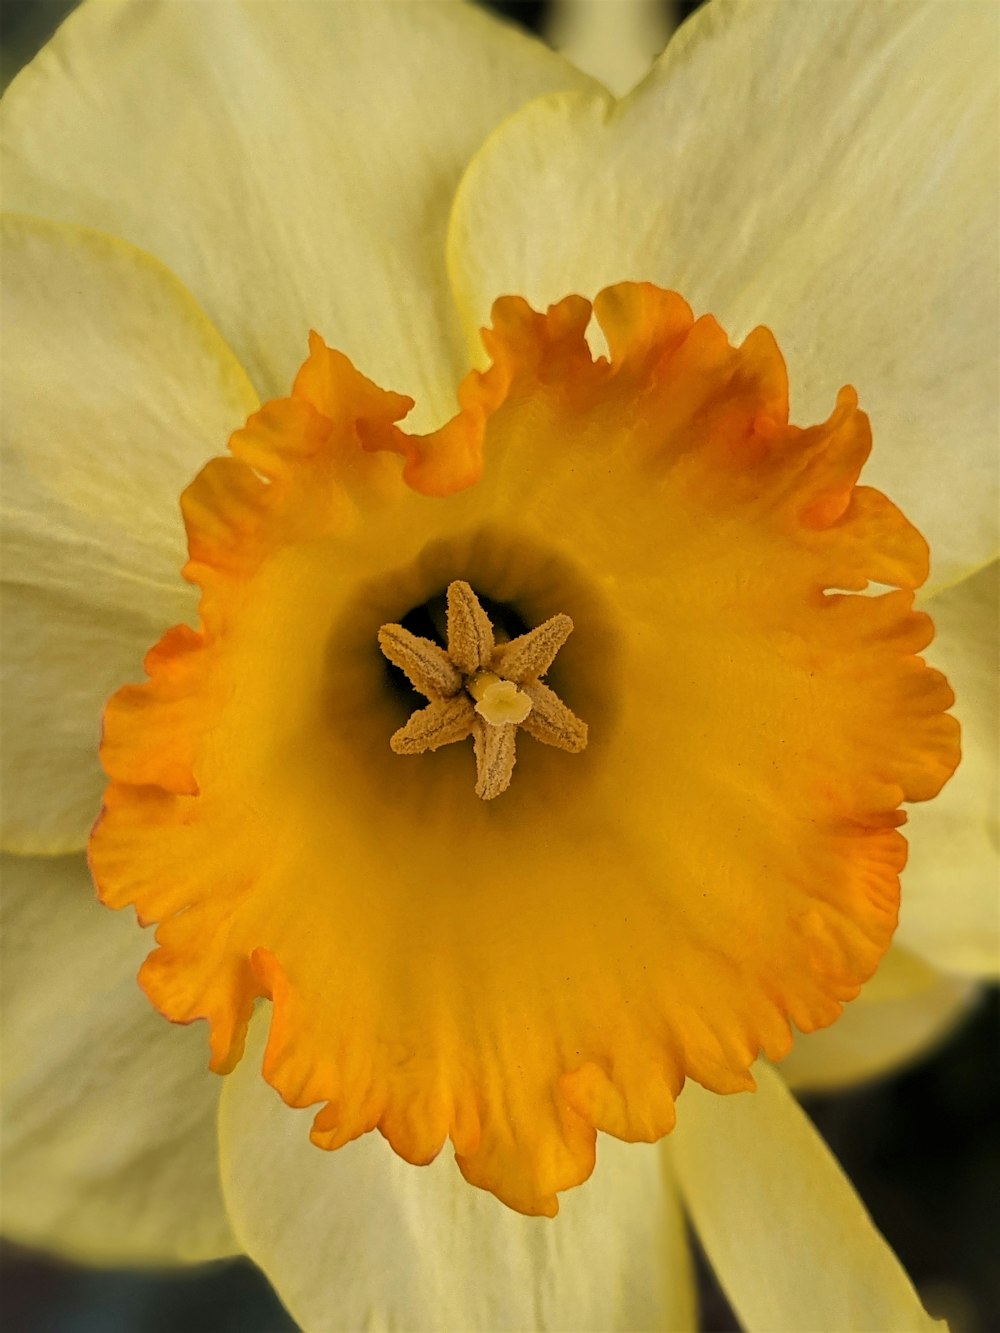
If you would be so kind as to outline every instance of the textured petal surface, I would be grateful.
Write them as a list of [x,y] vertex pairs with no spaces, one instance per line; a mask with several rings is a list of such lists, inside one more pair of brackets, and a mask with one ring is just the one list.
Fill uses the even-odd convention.
[[108,914],[98,903],[82,856],[58,858],[3,858],[2,942],[3,1132],[3,1232],[19,1242],[59,1252],[77,1261],[109,1265],[190,1263],[238,1253],[222,1200],[218,1166],[217,1121],[221,1081],[209,1072],[203,1032],[169,1026],[152,1009],[134,979],[148,945],[133,920]]
[[529,98],[555,89],[589,86],[589,80],[545,47],[469,5],[454,3],[385,3],[380,0],[230,0],[226,3],[100,1],[81,6],[45,51],[13,83],[7,97],[3,175],[6,207],[94,226],[125,237],[159,257],[190,287],[247,367],[262,397],[285,392],[304,354],[304,332],[314,326],[379,380],[419,396],[422,411],[441,420],[453,410],[453,388],[465,366],[464,349],[447,293],[443,241],[452,194],[465,162],[499,121]]
[[[185,493],[192,578],[202,585],[202,631],[172,630],[147,657],[148,683],[122,689],[108,705],[102,756],[111,781],[91,849],[104,900],[161,923],[142,982],[166,1014],[211,1019],[214,1068],[233,1068],[256,996],[274,1000],[265,1074],[293,1106],[321,1103],[312,1137],[332,1150],[376,1126],[407,1161],[428,1163],[450,1136],[465,1177],[526,1212],[555,1212],[556,1194],[590,1175],[598,1128],[629,1140],[652,1141],[673,1127],[673,1098],[687,1076],[723,1093],[749,1087],[757,1054],[784,1055],[792,1032],[828,1025],[874,970],[895,928],[903,800],[930,799],[958,761],[948,685],[917,656],[930,642],[930,621],[910,609],[927,564],[924,541],[885,497],[855,483],[869,446],[867,421],[847,388],[822,426],[790,427],[783,362],[765,329],[734,349],[713,319],[696,320],[677,295],[628,284],[600,294],[596,308],[614,360],[592,360],[585,336],[591,305],[572,296],[542,316],[516,298],[498,302],[488,339],[494,365],[461,386],[462,413],[432,436],[410,437],[394,426],[408,400],[379,390],[317,339],[289,398],[266,404]],[[470,746],[402,757],[388,743],[413,706],[391,683],[378,629],[426,605],[458,578],[532,627],[564,611],[575,627],[552,667],[551,688],[590,727],[587,749],[572,754],[525,739],[510,790],[488,805],[473,796]],[[872,580],[899,586],[880,596],[851,595]]]
[[18,852],[63,852],[82,848],[99,806],[101,783],[97,754],[101,707],[114,686],[141,673],[142,651],[163,626],[195,612],[194,598],[177,577],[185,556],[178,493],[257,401],[248,381],[221,338],[184,288],[156,262],[129,245],[89,231],[10,216],[3,221],[2,292],[5,318],[18,335],[6,340],[0,370],[3,398],[3,791],[3,846]]
[[661,1329],[682,1333],[695,1328],[689,1253],[677,1193],[656,1149],[606,1142],[590,1186],[565,1202],[557,1222],[517,1215],[463,1182],[453,1163],[442,1159],[417,1171],[400,1161],[379,1136],[370,1135],[335,1154],[322,1153],[307,1141],[308,1113],[289,1111],[258,1075],[267,1023],[255,1022],[246,1059],[226,1083],[220,1120],[224,1187],[235,1229],[246,1251],[265,1271],[295,1318],[312,1333],[364,1328],[411,1333],[415,1330],[454,1329],[469,1333],[498,1333],[502,1330],[563,1330],[567,1333],[639,1333]]
[[773,330],[789,362],[795,420],[819,420],[840,384],[854,383],[872,419],[877,446],[866,480],[890,493],[932,543],[935,585],[950,583],[995,555],[998,549],[997,192],[999,8],[979,3],[872,4],[867,0],[820,4],[742,4],[724,0],[706,6],[677,32],[653,76],[620,106],[595,96],[547,98],[512,118],[475,159],[458,196],[450,241],[451,275],[471,340],[498,294],[517,291],[539,307],[572,290],[591,296],[604,285],[626,279],[647,280],[683,293],[699,313],[708,309],[738,339],[760,322]]
[[1000,666],[1000,563],[993,562],[966,580],[928,599],[924,605],[936,623],[935,658],[956,691],[956,713],[962,723],[962,761],[953,780],[932,807],[913,810],[911,854],[906,868],[898,939],[942,969],[995,979],[1000,973],[1000,694],[997,677]]
[[669,1142],[669,1152],[698,1235],[740,1323],[747,1333],[888,1333],[945,1333],[945,1326],[928,1317],[907,1277],[819,1135],[774,1071],[761,1065],[755,1069],[758,1087],[754,1097],[716,1098],[693,1086],[683,1096],[693,1104]]
[[799,1092],[825,1092],[852,1085],[891,1072],[917,1058],[947,1036],[974,1005],[978,991],[973,981],[944,975],[897,945],[886,954],[877,972],[833,1026],[799,1038],[779,1067],[784,1081]]

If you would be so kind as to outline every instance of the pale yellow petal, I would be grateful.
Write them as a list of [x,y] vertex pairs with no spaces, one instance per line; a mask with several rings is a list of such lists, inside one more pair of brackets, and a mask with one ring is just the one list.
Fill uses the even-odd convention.
[[780,1074],[797,1091],[822,1092],[850,1086],[895,1070],[917,1058],[948,1035],[974,1004],[978,989],[969,980],[947,976],[896,945],[886,955],[874,977],[832,1026],[811,1034],[798,1036],[788,1056],[780,1064]]
[[286,1108],[259,1073],[266,1023],[254,1023],[246,1057],[226,1081],[220,1119],[224,1186],[236,1233],[252,1258],[263,1268],[293,1316],[311,1333],[360,1328],[401,1331],[443,1329],[490,1333],[500,1330],[669,1330],[680,1333],[695,1327],[690,1258],[676,1191],[656,1148],[602,1138],[595,1174],[585,1187],[564,1197],[557,1220],[519,1215],[464,1181],[447,1148],[431,1165],[417,1169],[401,1161],[378,1134],[369,1134],[329,1154],[308,1143],[309,1112]]
[[190,287],[247,366],[262,397],[284,394],[305,354],[308,329],[315,328],[379,382],[415,396],[426,416],[442,419],[453,409],[453,388],[465,367],[464,349],[446,289],[443,249],[448,210],[458,177],[470,156],[498,122],[533,96],[590,82],[543,45],[470,5],[349,0],[333,3],[286,3],[282,0],[189,3],[100,0],[75,12],[46,50],[14,82],[8,92],[3,175],[7,207],[92,225],[123,236],[162,258]]
[[166,625],[194,614],[195,598],[178,577],[186,550],[179,508],[179,492],[257,401],[245,374],[191,296],[161,265],[128,244],[85,230],[12,215],[3,220],[2,296],[5,319],[18,335],[5,340],[0,372],[3,401],[3,838],[8,851],[53,853],[80,849],[97,811],[103,782],[97,759],[101,709],[108,694],[126,679],[140,677],[143,651]]
[[907,1276],[814,1127],[774,1071],[760,1062],[754,1069],[758,1091],[721,1097],[690,1084],[679,1099],[677,1128],[667,1143],[687,1208],[716,1275],[746,1333],[918,1333],[945,1328],[927,1316]]
[[541,100],[508,121],[478,155],[459,190],[450,233],[450,268],[470,341],[498,293],[516,291],[541,306],[573,291],[587,295],[622,279],[649,280],[682,293],[700,313],[708,311],[738,340],[759,323],[772,328],[790,365],[793,420],[819,420],[841,384],[854,383],[873,422],[876,446],[865,480],[887,491],[932,542],[935,584],[946,585],[997,554],[997,527],[997,80],[1000,8],[989,4],[908,3],[742,4],[724,0],[706,6],[680,28],[654,73],[622,104],[597,96],[564,95]]
[[962,763],[937,800],[911,809],[907,830],[911,850],[904,876],[899,941],[945,970],[990,978],[1000,976],[1000,758],[1000,562],[994,562],[965,581],[928,599],[924,605],[935,621],[937,636],[928,654],[945,671],[958,698],[954,710],[962,723]]
[[222,1205],[215,1127],[222,1081],[208,1072],[205,1032],[173,1026],[154,1012],[134,976],[150,942],[130,918],[108,912],[96,902],[83,857],[3,859],[2,1003],[3,1081],[2,1229],[9,1238],[86,1263],[158,1265],[206,1260],[239,1252]]
[[[3,588],[2,682],[0,706],[3,841],[6,849],[28,853],[58,853],[81,848],[98,813],[104,778],[97,758],[103,703],[122,682],[141,677],[143,652],[153,631],[150,618],[140,609],[96,612],[83,598],[20,584]],[[172,598],[159,601],[169,609]]]

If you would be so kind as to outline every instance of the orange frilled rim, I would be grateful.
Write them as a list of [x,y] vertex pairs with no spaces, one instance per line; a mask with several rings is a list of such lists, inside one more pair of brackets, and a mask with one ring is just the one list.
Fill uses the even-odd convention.
[[[752,1062],[788,1052],[793,1024],[807,1032],[832,1022],[875,969],[893,934],[906,847],[899,803],[933,798],[959,759],[950,687],[919,658],[933,631],[911,597],[928,572],[925,541],[883,494],[856,484],[871,442],[854,390],[842,389],[828,422],[804,430],[788,424],[786,369],[770,332],[758,328],[734,349],[716,322],[652,285],[624,283],[601,292],[593,306],[609,355],[593,357],[586,336],[592,304],[571,296],[540,315],[518,297],[499,299],[484,341],[492,363],[459,386],[460,412],[439,431],[417,438],[397,427],[412,400],[377,388],[315,334],[290,396],[264,405],[183,495],[190,554],[185,576],[202,588],[200,628],[174,627],[146,656],[147,683],[123,687],[107,705],[102,757],[110,781],[89,853],[102,900],[159,926],[139,979],[155,1005],[174,1022],[210,1021],[212,1069],[225,1073],[238,1062],[255,1000],[273,1002],[264,1076],[292,1106],[320,1104],[311,1138],[331,1149],[377,1127],[404,1159],[424,1164],[451,1138],[464,1176],[524,1213],[555,1213],[556,1194],[590,1175],[597,1131],[649,1142],[670,1131],[686,1077],[722,1094],[753,1088]],[[509,791],[488,804],[474,797],[471,746],[397,756],[388,739],[422,700],[406,700],[378,651],[377,630],[431,599],[458,578],[532,625],[563,612],[575,623],[549,682],[590,728],[587,751],[571,755],[525,740]]]

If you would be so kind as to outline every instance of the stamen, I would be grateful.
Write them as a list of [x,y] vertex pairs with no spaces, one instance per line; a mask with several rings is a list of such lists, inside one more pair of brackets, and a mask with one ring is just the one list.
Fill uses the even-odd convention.
[[463,581],[453,581],[447,591],[447,604],[448,652],[452,662],[461,672],[468,674],[490,666],[495,644],[492,624],[470,585]]
[[522,723],[527,732],[540,742],[574,753],[579,752],[587,746],[588,726],[568,708],[553,691],[538,680],[524,682],[522,687],[532,704],[531,710]]
[[460,694],[451,699],[434,701],[426,707],[415,712],[404,726],[395,732],[390,739],[390,746],[397,754],[415,754],[437,749],[447,744],[467,739],[472,734],[475,712],[472,703],[465,694]]
[[415,635],[400,624],[382,626],[378,634],[380,648],[388,660],[404,672],[416,690],[432,700],[452,697],[462,686],[462,675],[452,663],[448,653],[432,641]]
[[395,623],[381,627],[378,637],[383,654],[406,674],[416,690],[431,701],[390,737],[390,746],[397,754],[419,754],[473,736],[477,771],[476,793],[481,799],[490,800],[509,787],[516,760],[516,735],[519,725],[540,742],[574,753],[585,748],[588,728],[539,678],[547,670],[574,627],[570,617],[559,614],[514,640],[497,646],[492,624],[470,584],[454,580],[447,589],[447,650]]
[[494,656],[494,668],[506,679],[520,684],[529,679],[542,676],[551,666],[559,650],[565,643],[573,629],[573,623],[569,616],[561,614],[551,618],[527,633],[503,645]]
[[516,761],[516,724],[494,726],[476,717],[473,733],[477,773],[475,792],[482,800],[489,800],[500,794],[509,787]]

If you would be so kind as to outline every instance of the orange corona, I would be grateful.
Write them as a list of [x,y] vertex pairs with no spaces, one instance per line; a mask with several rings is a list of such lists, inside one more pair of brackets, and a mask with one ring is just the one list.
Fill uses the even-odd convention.
[[[780,1059],[793,1035],[829,1024],[875,969],[893,934],[905,850],[900,802],[932,798],[958,763],[949,685],[919,657],[933,631],[911,599],[927,572],[926,543],[886,497],[857,483],[871,440],[853,390],[843,389],[828,422],[805,430],[789,425],[785,365],[770,333],[760,328],[734,349],[715,321],[651,285],[623,284],[602,291],[593,304],[610,353],[595,359],[585,338],[592,305],[572,296],[539,315],[517,297],[498,300],[484,341],[492,363],[459,386],[460,412],[433,435],[411,437],[398,426],[411,400],[379,389],[315,336],[289,397],[264,405],[184,494],[190,556],[185,575],[202,589],[200,628],[173,628],[147,656],[148,683],[123,687],[107,705],[102,756],[110,782],[89,853],[102,900],[160,925],[141,983],[168,1019],[210,1021],[213,1068],[224,1073],[238,1061],[255,999],[273,1002],[264,1075],[292,1106],[320,1104],[311,1137],[329,1149],[377,1127],[407,1161],[429,1162],[450,1137],[465,1177],[523,1212],[554,1214],[557,1194],[591,1173],[597,1130],[645,1142],[669,1132],[685,1078],[723,1094],[749,1089],[758,1054]],[[516,637],[556,623],[561,644],[504,680],[501,636],[464,673],[412,696],[379,650],[379,631],[400,629],[427,644],[399,662],[421,689],[419,655],[434,648],[435,605],[459,583]],[[476,735],[521,726],[516,772],[497,799],[477,800],[472,746],[402,743],[425,700],[453,702]],[[538,744],[550,693],[573,745]]]

